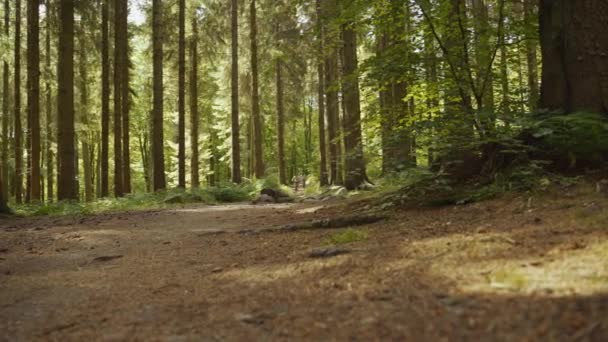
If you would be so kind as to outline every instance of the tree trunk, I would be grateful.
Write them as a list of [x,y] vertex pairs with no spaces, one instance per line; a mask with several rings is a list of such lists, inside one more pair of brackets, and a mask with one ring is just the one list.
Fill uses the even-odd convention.
[[511,111],[510,90],[508,76],[508,53],[506,43],[506,34],[504,31],[500,38],[499,45],[500,43],[500,76],[501,82],[502,100],[500,106],[500,111],[507,126],[510,125],[511,117]]
[[543,64],[541,94],[540,102],[541,108],[553,111],[562,111],[568,113],[579,111],[586,111],[602,113],[608,113],[608,15],[608,2],[601,0],[584,0],[576,1],[554,0],[540,0],[540,36]]
[[[0,189],[0,197],[1,195],[6,202],[9,198],[8,183],[9,169],[8,162],[9,158],[8,154],[9,144],[9,93],[9,72],[8,57],[5,57],[3,65],[3,79],[2,83],[3,87],[2,108],[2,144],[1,159],[0,176],[4,181],[2,189]],[[4,31],[5,39],[9,40],[10,11],[9,0],[5,0],[4,3],[5,14],[4,19]]]
[[198,99],[198,31],[197,14],[195,9],[194,11],[192,21],[192,34],[190,46],[190,57],[191,61],[190,80],[190,103],[191,125],[190,137],[191,147],[191,188],[197,188],[200,186],[199,173],[199,122]]
[[130,72],[129,46],[128,29],[128,1],[123,1],[121,13],[121,27],[122,31],[121,38],[121,71],[122,75],[121,80],[121,89],[122,93],[121,97],[122,137],[122,195],[131,193],[131,176],[130,153]]
[[342,33],[344,45],[343,62],[343,86],[345,109],[344,117],[345,139],[345,168],[346,174],[345,185],[347,189],[353,190],[361,186],[366,181],[365,162],[363,156],[363,145],[361,127],[361,115],[358,73],[357,47],[356,34],[353,28],[352,22],[348,22],[342,25]]
[[88,118],[89,114],[88,109],[88,86],[89,82],[88,77],[88,65],[86,39],[86,23],[88,23],[84,14],[81,18],[81,24],[79,53],[80,91],[80,122],[84,128],[81,132],[80,137],[81,141],[83,166],[84,172],[84,200],[90,203],[93,199],[94,183],[92,160],[89,153],[90,147],[90,139],[91,137],[88,131]]
[[323,56],[324,50],[324,31],[323,16],[321,0],[316,0],[317,29],[318,51],[317,73],[318,79],[318,118],[319,140],[320,168],[319,179],[321,187],[329,184],[327,168],[327,156],[325,118],[325,101],[324,60]]
[[527,61],[529,94],[528,101],[529,110],[533,112],[537,111],[539,98],[538,68],[537,55],[537,40],[538,38],[537,33],[535,8],[539,0],[523,0],[524,18],[526,32],[525,36],[526,42],[526,51]]
[[31,157],[31,169],[30,176],[31,188],[30,199],[38,203],[41,199],[41,194],[40,181],[41,177],[40,166],[41,147],[40,134],[40,59],[39,34],[39,0],[28,0],[27,15],[28,29],[27,44],[28,48],[27,55],[27,65],[28,75],[27,79],[28,99],[28,133],[30,134],[31,144],[30,159]]
[[45,44],[45,67],[47,75],[45,84],[46,102],[46,151],[47,193],[47,201],[52,202],[54,197],[53,188],[54,177],[53,166],[53,153],[52,144],[54,140],[53,129],[52,97],[52,92],[50,79],[52,74],[51,67],[51,10],[50,1],[46,1],[46,21]]
[[123,189],[122,140],[122,99],[123,93],[121,89],[123,75],[121,71],[123,70],[122,63],[123,65],[122,43],[124,31],[122,27],[123,5],[124,0],[115,0],[114,5],[114,94],[114,119],[113,123],[114,129],[114,193],[115,197],[120,197],[124,194]]
[[58,154],[59,158],[57,179],[59,200],[74,199],[78,199],[78,190],[76,184],[75,151],[74,102],[74,0],[59,0],[60,9],[59,32],[58,83]]
[[164,155],[163,110],[163,29],[162,6],[162,0],[153,0],[153,98],[152,139],[153,177],[154,191],[162,190],[166,188],[164,161]]
[[109,197],[109,143],[110,97],[110,72],[109,49],[109,7],[108,2],[111,0],[102,0],[102,40],[101,51],[102,63],[101,80],[102,84],[101,113],[101,159],[100,161],[101,165],[100,178],[101,184],[101,197]]
[[485,119],[487,128],[491,128],[494,124],[494,116],[493,76],[491,70],[488,70],[488,66],[492,61],[492,48],[490,45],[490,38],[491,34],[490,29],[488,7],[486,0],[472,0],[472,9],[474,16],[475,36],[474,34],[475,44],[476,74],[476,86],[478,90],[483,98],[483,108],[477,108]]
[[18,204],[23,203],[22,162],[23,155],[22,136],[21,111],[21,33],[21,0],[15,0],[15,7],[16,11],[15,18],[15,31],[14,64],[14,81],[13,85],[14,89],[14,118],[13,122],[14,128],[14,142],[15,164],[15,174],[14,181],[15,199]]
[[278,160],[279,180],[280,184],[287,184],[285,153],[285,124],[284,101],[283,97],[284,95],[284,86],[282,76],[282,61],[277,58],[276,65],[276,86],[277,124]]
[[231,52],[232,58],[231,81],[231,115],[232,137],[232,181],[237,184],[241,183],[240,137],[239,112],[239,91],[238,80],[239,76],[238,61],[238,0],[231,0]]
[[263,156],[264,155],[263,148],[264,143],[263,139],[262,122],[260,111],[259,98],[259,75],[258,66],[257,25],[256,2],[255,0],[251,0],[250,7],[250,21],[251,59],[252,81],[252,91],[251,98],[253,129],[254,151],[254,173],[256,178],[260,179],[264,177],[265,171],[265,166]]
[[179,5],[178,24],[179,28],[178,47],[178,187],[184,189],[186,187],[185,146],[185,0],[179,0]]
[[10,211],[7,204],[7,199],[4,194],[5,192],[5,188],[4,183],[2,177],[0,177],[0,213],[2,214],[9,213]]

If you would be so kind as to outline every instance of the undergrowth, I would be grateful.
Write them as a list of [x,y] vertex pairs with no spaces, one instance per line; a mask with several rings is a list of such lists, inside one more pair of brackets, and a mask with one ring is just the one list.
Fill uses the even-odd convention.
[[367,232],[350,228],[340,232],[331,234],[326,240],[326,245],[338,245],[367,240],[368,236]]

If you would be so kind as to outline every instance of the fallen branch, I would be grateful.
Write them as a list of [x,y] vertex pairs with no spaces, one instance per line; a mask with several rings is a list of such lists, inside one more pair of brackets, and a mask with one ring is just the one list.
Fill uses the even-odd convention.
[[387,219],[387,216],[369,215],[359,215],[355,216],[352,216],[324,219],[286,225],[271,230],[276,231],[294,231],[303,230],[326,229],[335,229],[355,226],[359,226],[371,224],[382,221]]

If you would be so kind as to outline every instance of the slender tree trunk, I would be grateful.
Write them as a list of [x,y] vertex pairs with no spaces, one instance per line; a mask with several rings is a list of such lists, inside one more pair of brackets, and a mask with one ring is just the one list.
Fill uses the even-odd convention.
[[125,0],[115,0],[114,5],[114,119],[113,123],[114,129],[114,195],[119,198],[124,194],[123,189],[123,172],[122,159],[123,155],[122,148],[122,100],[123,93],[121,87],[123,85],[122,62],[124,64],[122,50],[123,31],[122,24],[123,8],[122,4]]
[[191,188],[198,188],[200,185],[199,174],[199,121],[198,98],[198,31],[197,14],[195,9],[192,18],[192,35],[190,45],[190,57],[191,61],[190,82],[190,103],[191,125],[190,137],[191,147]]
[[76,185],[75,152],[74,101],[74,0],[60,0],[59,40],[58,77],[58,140],[58,170],[57,179],[59,200],[72,199],[78,199],[78,190]]
[[0,214],[9,213],[10,211],[7,204],[7,199],[4,194],[5,193],[4,189],[5,189],[4,183],[2,177],[0,177]]
[[46,101],[46,151],[47,193],[47,201],[52,202],[54,198],[53,183],[54,178],[53,165],[53,153],[52,144],[54,140],[53,127],[52,96],[52,92],[50,80],[52,72],[51,69],[51,18],[51,9],[50,1],[46,1],[46,14],[45,47],[45,67],[47,75],[45,85]]
[[15,175],[14,179],[15,199],[18,204],[23,203],[22,162],[23,155],[22,136],[21,111],[21,26],[21,0],[15,0],[15,33],[14,62],[14,81],[13,85],[14,89],[14,118],[13,122],[14,128],[14,142],[15,164]]
[[[2,187],[0,190],[0,195],[6,202],[9,198],[8,183],[9,168],[8,163],[9,158],[8,154],[9,144],[9,93],[10,92],[9,85],[9,72],[8,57],[5,57],[3,65],[3,80],[2,82],[3,86],[2,109],[2,143],[1,160],[2,164],[0,168],[0,177],[4,182]],[[4,0],[4,31],[3,33],[8,42],[9,37],[10,11],[9,0]]]
[[472,10],[474,14],[475,32],[475,55],[477,67],[476,68],[476,86],[479,92],[485,83],[485,90],[482,95],[483,97],[483,108],[478,108],[482,113],[482,117],[487,117],[486,128],[491,128],[494,124],[494,120],[493,115],[494,111],[493,78],[492,71],[488,72],[488,66],[492,59],[492,48],[490,45],[490,29],[488,8],[486,0],[472,0]]
[[316,0],[317,29],[318,51],[317,73],[318,81],[318,118],[319,140],[320,168],[319,179],[321,187],[329,184],[327,168],[327,156],[325,118],[325,99],[324,60],[323,56],[324,50],[324,31],[323,16],[321,0]]
[[153,174],[153,179],[154,191],[162,190],[166,188],[164,161],[164,155],[163,110],[163,38],[162,0],[153,0],[153,97],[152,140]]
[[254,151],[254,173],[256,178],[260,179],[264,177],[265,171],[265,167],[263,157],[263,133],[262,121],[260,112],[259,97],[259,75],[258,66],[257,25],[256,2],[255,0],[251,0],[250,7],[250,25],[251,55],[252,85],[252,93],[251,98],[253,129]]
[[79,54],[80,90],[80,122],[84,128],[81,132],[81,143],[84,174],[84,197],[85,201],[89,202],[93,200],[94,183],[92,159],[89,154],[90,146],[90,135],[87,128],[89,123],[88,118],[89,114],[88,109],[88,86],[89,82],[88,77],[88,65],[86,39],[86,23],[88,22],[83,14],[81,23]]
[[27,58],[28,78],[27,76],[28,100],[28,131],[30,135],[31,147],[30,155],[31,157],[31,169],[30,176],[31,188],[30,199],[38,203],[41,199],[41,192],[40,183],[41,175],[40,160],[41,152],[40,129],[40,60],[39,33],[39,0],[28,0],[27,15],[28,19]]
[[342,31],[344,46],[343,70],[344,74],[343,86],[345,109],[344,117],[345,139],[345,166],[346,176],[345,185],[347,189],[353,190],[361,186],[366,180],[365,162],[363,156],[363,146],[361,126],[361,116],[358,74],[357,46],[356,35],[350,22],[348,22],[342,26]]
[[179,0],[179,13],[178,24],[179,28],[178,49],[178,187],[185,189],[186,183],[185,143],[185,0]]
[[101,116],[101,136],[100,157],[101,169],[100,174],[101,180],[101,189],[100,193],[101,197],[109,197],[109,131],[110,109],[110,76],[109,45],[109,7],[108,2],[111,0],[102,0],[102,43],[101,48],[102,60],[101,83],[102,81]]
[[128,1],[122,1],[121,26],[122,31],[121,38],[121,71],[122,75],[121,80],[121,89],[122,93],[121,100],[122,134],[122,193],[125,194],[131,193],[131,176],[130,153],[130,67],[129,48],[128,25]]
[[285,124],[284,101],[284,88],[282,72],[282,61],[277,58],[276,65],[276,89],[277,93],[276,97],[277,113],[277,121],[278,159],[279,181],[282,184],[287,184],[286,164],[285,157]]
[[535,12],[535,8],[538,4],[538,0],[523,0],[524,18],[526,32],[524,36],[526,40],[526,54],[528,74],[528,86],[529,90],[528,105],[531,112],[537,111],[539,98],[538,64],[537,57],[538,38],[537,34],[538,30],[537,23],[537,15]]
[[500,111],[507,125],[509,125],[511,114],[510,90],[509,86],[508,73],[508,53],[506,43],[506,33],[503,32],[500,38],[500,62],[499,60],[500,68],[500,75],[501,83],[502,99],[500,107],[502,107]]
[[241,183],[240,137],[239,114],[239,93],[238,80],[239,76],[238,61],[238,0],[231,0],[231,34],[232,45],[231,49],[232,57],[231,82],[231,115],[232,137],[232,181],[235,183]]

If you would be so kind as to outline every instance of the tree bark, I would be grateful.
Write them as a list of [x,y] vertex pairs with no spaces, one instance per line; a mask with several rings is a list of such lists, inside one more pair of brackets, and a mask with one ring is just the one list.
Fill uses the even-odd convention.
[[185,0],[179,0],[178,23],[179,28],[178,47],[178,187],[184,189],[186,186],[186,178],[185,133]]
[[542,109],[569,113],[579,111],[586,111],[602,113],[608,113],[608,14],[608,2],[601,0],[584,0],[576,1],[554,0],[540,0],[540,36],[543,64],[541,94],[540,103]]
[[121,37],[121,53],[122,57],[121,64],[122,69],[121,88],[122,93],[121,100],[122,134],[122,195],[131,193],[131,176],[130,153],[130,68],[129,47],[128,24],[128,1],[123,1],[122,6],[121,27],[123,31]]
[[318,118],[319,140],[320,168],[319,177],[320,185],[323,186],[329,185],[327,166],[327,155],[325,117],[325,100],[324,59],[324,27],[321,0],[316,0],[317,29],[318,51],[317,71],[318,83]]
[[536,26],[536,19],[535,8],[539,0],[523,0],[524,18],[526,33],[524,36],[526,40],[526,52],[528,75],[528,85],[529,91],[528,102],[529,110],[533,112],[537,111],[539,98],[538,66],[537,55],[538,38],[537,34],[538,30]]
[[101,97],[101,144],[100,148],[101,158],[101,169],[100,173],[101,191],[100,190],[101,197],[108,197],[109,193],[109,143],[110,97],[110,72],[109,49],[109,7],[108,2],[111,0],[102,0],[102,40],[101,51],[102,63],[101,80],[102,84]]
[[276,86],[277,124],[278,160],[279,180],[280,184],[287,184],[285,153],[285,129],[284,96],[284,88],[282,72],[282,61],[277,58],[276,65]]
[[198,188],[200,185],[199,174],[199,121],[198,98],[198,27],[196,10],[195,9],[192,18],[192,35],[190,45],[190,57],[191,61],[190,80],[190,103],[191,125],[190,137],[191,147],[191,188]]
[[[9,91],[10,93],[9,84],[9,70],[8,57],[4,59],[3,68],[3,80],[2,82],[3,86],[2,109],[2,136],[3,138],[2,143],[1,160],[2,164],[0,168],[0,176],[4,181],[2,189],[0,189],[0,197],[1,195],[6,202],[9,197],[8,184],[9,168],[8,163],[9,157],[8,153],[9,145]],[[4,3],[4,31],[3,33],[8,42],[9,37],[10,15],[10,11],[9,0],[5,0]]]
[[123,196],[123,172],[122,131],[122,100],[123,93],[121,88],[123,84],[122,64],[123,64],[122,44],[124,31],[122,27],[123,5],[124,0],[115,0],[114,5],[114,119],[113,123],[114,129],[114,193],[115,197],[119,197]]
[[239,91],[238,80],[239,76],[238,61],[238,0],[231,0],[231,52],[232,58],[231,81],[231,115],[232,137],[232,182],[238,184],[242,182],[241,175],[240,141],[239,107]]
[[54,140],[53,129],[52,95],[51,83],[50,81],[52,72],[51,69],[51,25],[51,9],[50,1],[46,1],[46,12],[45,53],[45,67],[47,75],[45,85],[46,101],[46,153],[47,193],[46,197],[48,202],[52,202],[54,197],[53,184],[54,180],[53,163],[53,153],[52,144]]
[[28,48],[27,57],[27,63],[28,75],[27,80],[28,96],[28,123],[31,142],[31,149],[30,153],[31,163],[31,171],[30,175],[31,188],[30,199],[38,203],[41,199],[41,185],[40,181],[41,177],[40,159],[41,153],[40,128],[40,58],[39,35],[39,0],[28,0],[27,16],[28,22],[28,33],[27,44]]
[[59,200],[78,199],[78,190],[76,184],[75,151],[74,102],[74,0],[59,0],[60,9],[59,32],[58,83],[58,154],[59,158],[57,179]]
[[13,85],[14,89],[14,118],[13,122],[14,128],[14,142],[15,164],[15,174],[14,181],[15,199],[18,204],[23,203],[23,190],[22,175],[23,171],[22,167],[23,157],[22,135],[21,112],[21,26],[21,0],[15,0],[15,35],[14,40],[15,44],[14,49],[14,81]]
[[252,90],[251,99],[253,128],[254,152],[254,173],[256,178],[260,179],[264,177],[265,171],[265,166],[263,156],[264,155],[263,148],[263,132],[262,121],[260,112],[259,97],[259,82],[258,59],[257,30],[256,0],[251,0],[250,7],[250,26],[251,56],[252,84]]
[[162,190],[166,188],[164,161],[164,155],[163,110],[163,31],[162,4],[162,0],[153,0],[153,100],[152,137],[153,173],[153,179],[154,191]]
[[79,41],[80,44],[79,49],[80,97],[80,122],[84,128],[81,132],[80,137],[82,149],[82,155],[84,174],[84,200],[90,203],[93,199],[94,183],[93,166],[93,159],[90,155],[90,142],[91,136],[88,131],[88,118],[89,114],[88,109],[89,102],[88,95],[88,65],[86,39],[86,25],[88,22],[84,13],[81,18],[81,25]]
[[348,190],[353,190],[359,188],[366,180],[365,162],[363,156],[363,145],[361,127],[361,115],[358,73],[357,45],[356,34],[353,28],[353,22],[348,22],[342,25],[342,33],[344,46],[343,63],[343,86],[345,109],[344,115],[345,141],[345,168],[346,174],[345,185]]

